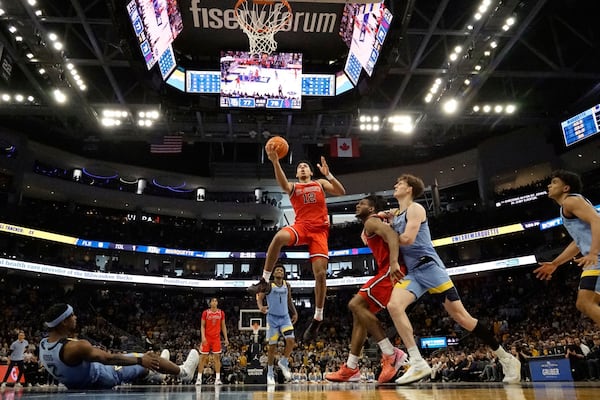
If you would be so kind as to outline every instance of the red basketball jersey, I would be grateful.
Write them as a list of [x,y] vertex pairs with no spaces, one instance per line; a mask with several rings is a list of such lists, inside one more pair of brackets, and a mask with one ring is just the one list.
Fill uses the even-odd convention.
[[205,309],[202,314],[202,320],[205,321],[205,336],[208,340],[213,339],[219,339],[221,330],[221,321],[225,321],[225,314],[222,310],[218,309],[215,312],[209,309]]
[[299,224],[307,227],[321,229],[329,227],[329,220],[327,208],[325,200],[325,194],[322,185],[317,181],[311,181],[307,183],[294,183],[293,190],[290,196],[290,201],[295,212],[295,220],[294,224]]
[[[370,249],[376,262],[378,268],[377,275],[386,273],[389,269],[390,264],[389,259],[389,248],[387,242],[380,236],[376,234],[372,234],[371,236],[365,236],[364,229],[361,235]],[[399,255],[398,263],[400,264],[402,273],[406,274],[407,273],[401,253]],[[372,215],[371,217],[379,218],[383,220],[384,218],[378,215]]]

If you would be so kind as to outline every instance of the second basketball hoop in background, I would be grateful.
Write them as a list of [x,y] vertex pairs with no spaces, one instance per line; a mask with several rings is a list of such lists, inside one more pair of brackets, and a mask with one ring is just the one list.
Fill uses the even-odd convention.
[[269,146],[273,145],[275,148],[277,152],[278,158],[280,159],[286,156],[289,150],[289,145],[287,141],[282,137],[278,136],[274,136],[267,141],[265,145],[265,149],[268,149]]

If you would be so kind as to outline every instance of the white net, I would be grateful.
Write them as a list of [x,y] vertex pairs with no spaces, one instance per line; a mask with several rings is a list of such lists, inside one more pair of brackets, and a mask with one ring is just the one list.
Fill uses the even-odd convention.
[[275,34],[284,28],[291,19],[292,11],[289,3],[285,0],[276,0],[272,1],[266,0],[239,0],[234,9],[236,18],[241,28],[249,39],[249,53],[259,55],[265,53],[269,54],[277,49],[277,43],[274,38]]

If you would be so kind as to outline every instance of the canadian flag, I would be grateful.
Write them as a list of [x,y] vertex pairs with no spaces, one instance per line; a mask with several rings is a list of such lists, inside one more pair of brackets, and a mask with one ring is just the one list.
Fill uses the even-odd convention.
[[343,138],[337,137],[330,140],[330,153],[331,157],[343,157],[347,158],[358,157],[360,156],[359,145],[358,139],[354,138]]

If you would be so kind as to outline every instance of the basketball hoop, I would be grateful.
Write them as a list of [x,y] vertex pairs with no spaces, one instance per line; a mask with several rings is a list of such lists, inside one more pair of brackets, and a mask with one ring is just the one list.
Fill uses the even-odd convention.
[[292,15],[292,10],[290,5],[287,0],[238,0],[234,7],[234,14],[241,28],[249,39],[250,55],[270,54],[277,49],[277,43],[274,38],[275,34],[283,29],[290,22]]

